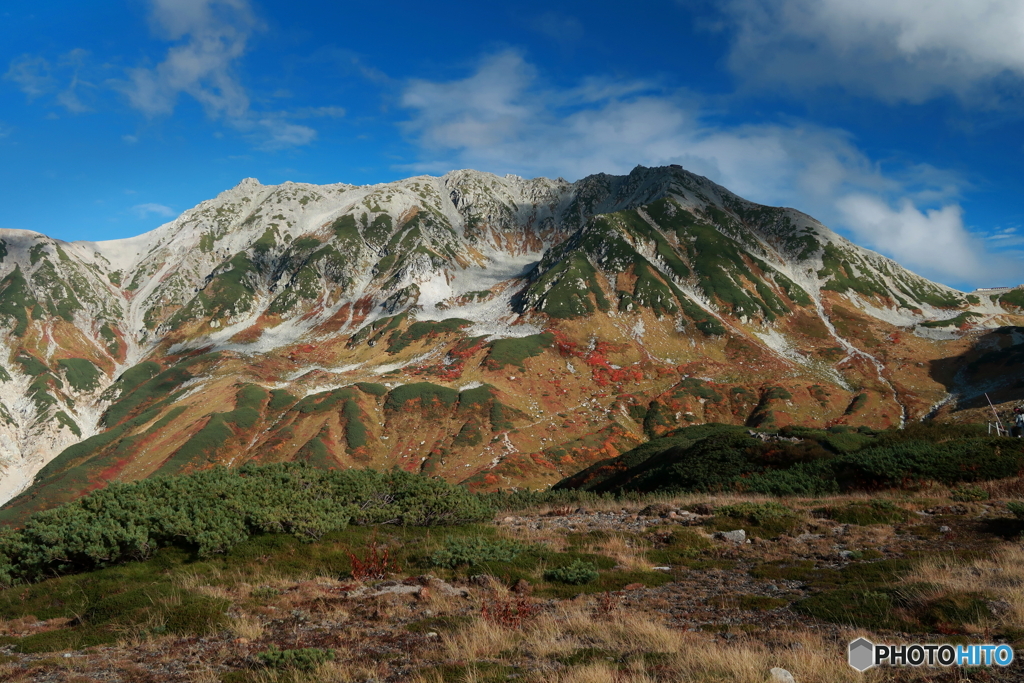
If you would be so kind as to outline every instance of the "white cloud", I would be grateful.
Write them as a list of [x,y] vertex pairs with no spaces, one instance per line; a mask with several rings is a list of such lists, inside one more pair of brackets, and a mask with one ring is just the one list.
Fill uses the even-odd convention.
[[295,118],[341,118],[345,116],[346,112],[345,108],[337,106],[321,106],[317,107],[307,107],[288,112],[289,116]]
[[729,60],[730,67],[748,84],[757,87],[776,87],[780,83],[797,88],[838,85],[891,102],[904,101],[918,103],[944,93],[987,104],[994,104],[1000,82],[1011,78],[1018,87],[1024,72],[1024,3],[1015,0],[767,0],[729,0],[721,6],[735,24],[736,32]]
[[963,223],[961,207],[953,204],[923,211],[919,209],[908,199],[901,200],[895,208],[878,197],[859,194],[852,194],[838,199],[837,206],[847,225],[851,226],[857,236],[882,252],[897,255],[902,265],[923,273],[952,275],[966,281],[993,284],[991,278],[999,278],[1020,272],[1021,267],[1005,256],[988,253],[982,239],[966,230]]
[[152,0],[152,24],[166,39],[183,41],[169,48],[163,61],[152,68],[139,67],[129,70],[129,82],[121,85],[121,89],[135,108],[149,115],[168,114],[174,110],[179,94],[186,93],[201,103],[211,117],[243,118],[249,110],[249,100],[233,69],[234,63],[244,52],[249,35],[258,26],[247,3],[239,0]]
[[28,55],[24,55],[11,61],[8,69],[3,78],[17,83],[22,92],[26,94],[30,100],[37,98],[52,91],[56,84],[50,73],[49,63],[42,57]]
[[266,133],[266,138],[260,147],[271,150],[307,145],[318,135],[315,130],[306,126],[290,123],[280,118],[271,117],[259,120],[258,125]]
[[174,217],[178,215],[172,208],[161,204],[153,203],[145,203],[133,206],[131,210],[140,218],[146,218],[151,214],[166,218]]
[[[964,227],[957,199],[967,184],[955,174],[923,164],[886,167],[865,155],[845,131],[795,122],[757,125],[725,126],[715,124],[697,102],[681,94],[661,91],[648,84],[615,85],[595,78],[574,89],[558,91],[543,87],[535,69],[514,51],[488,56],[468,78],[445,82],[417,80],[406,84],[401,103],[414,113],[405,128],[428,161],[410,165],[412,171],[441,172],[460,167],[531,176],[543,175],[576,178],[597,172],[625,173],[638,164],[653,166],[674,163],[708,177],[744,197],[765,204],[794,206],[839,229],[846,229],[859,243],[878,249],[927,276],[956,284],[988,282],[1013,264],[990,256],[983,242]],[[922,247],[916,243],[927,236],[931,245]]]
[[26,95],[30,102],[35,99],[52,94],[56,103],[73,113],[81,113],[92,110],[81,99],[82,90],[94,88],[93,84],[82,77],[82,72],[87,70],[87,51],[76,48],[63,55],[53,64],[41,56],[24,55],[11,61],[8,70],[4,75],[4,79],[15,82]]
[[[209,118],[224,121],[240,132],[251,137],[263,149],[272,150],[309,144],[317,135],[311,127],[288,123],[285,112],[253,112],[249,97],[236,71],[239,60],[245,53],[248,39],[261,27],[247,0],[151,0],[151,23],[155,32],[165,39],[178,42],[168,49],[163,61],[153,67],[139,67],[128,70],[129,80],[113,84],[128,98],[131,106],[149,116],[172,114],[181,95],[188,95],[201,104]],[[319,107],[297,112],[296,117],[336,117],[345,114],[340,107]]]

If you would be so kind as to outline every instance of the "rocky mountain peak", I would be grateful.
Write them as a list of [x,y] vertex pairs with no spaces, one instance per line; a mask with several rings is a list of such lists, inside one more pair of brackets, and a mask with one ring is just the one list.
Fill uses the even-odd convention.
[[263,185],[251,177],[149,233],[125,240],[65,243],[24,231],[0,231],[0,455],[7,469],[0,481],[0,499],[26,488],[41,467],[39,490],[76,492],[114,480],[262,458],[309,459],[325,466],[400,466],[478,485],[530,485],[663,432],[668,425],[712,420],[750,424],[897,424],[927,414],[952,395],[971,394],[973,340],[981,334],[992,353],[1015,353],[1018,338],[995,331],[1021,323],[1020,290],[970,296],[920,277],[879,254],[860,248],[797,210],[756,205],[681,167],[636,168],[624,176],[597,174],[572,182],[461,170],[368,186],[292,184]]

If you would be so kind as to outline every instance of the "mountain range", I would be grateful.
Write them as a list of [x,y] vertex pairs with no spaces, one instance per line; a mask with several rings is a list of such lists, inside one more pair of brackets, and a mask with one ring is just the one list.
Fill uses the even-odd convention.
[[370,186],[296,184],[266,186],[250,178],[149,233],[121,241],[68,243],[27,231],[0,230],[0,499],[8,522],[114,482],[187,472],[217,465],[302,460],[319,467],[399,467],[484,489],[545,486],[683,425],[717,422],[764,428],[791,425],[892,427],[970,406],[987,392],[996,402],[1024,398],[1024,288],[1004,288],[966,293],[926,280],[876,252],[859,247],[798,210],[758,205],[680,167],[636,168],[628,176],[594,175],[575,182],[502,176],[467,170]]

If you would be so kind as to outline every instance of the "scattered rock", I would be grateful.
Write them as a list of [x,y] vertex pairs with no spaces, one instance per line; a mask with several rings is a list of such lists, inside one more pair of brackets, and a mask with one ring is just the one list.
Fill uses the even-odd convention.
[[951,528],[949,526],[943,525],[939,527],[939,532],[945,534],[945,533],[949,533],[951,532]]
[[1001,617],[1007,614],[1011,611],[1012,607],[1008,601],[1004,600],[996,600],[987,602],[987,606],[991,614],[996,617]]
[[469,594],[467,590],[459,588],[437,578],[432,578],[429,584],[429,588],[441,594],[458,597],[467,597]]
[[376,590],[370,589],[365,593],[359,594],[354,591],[349,597],[372,597],[390,594],[399,595],[417,595],[425,587],[417,586],[412,586],[399,584],[397,585],[383,586]]
[[666,517],[669,513],[673,511],[672,507],[663,503],[653,503],[642,509],[639,513],[640,516],[653,517]]
[[770,671],[772,683],[796,683],[796,682],[792,674],[787,670],[777,667],[773,667]]
[[839,557],[845,560],[851,559],[854,555],[853,551],[847,550],[839,550],[838,553]]
[[739,530],[720,532],[716,532],[713,536],[717,539],[724,540],[736,543],[745,543],[747,539],[745,530],[739,528]]
[[932,515],[955,515],[960,516],[968,513],[968,508],[963,505],[945,505],[941,506],[938,506],[927,509],[925,512]]
[[392,580],[376,586],[359,586],[346,593],[346,597],[356,599],[375,597],[385,595],[408,595],[420,599],[424,599],[434,593],[460,597],[468,597],[468,591],[453,586],[442,580],[430,575],[418,577],[418,582],[411,584],[399,583]]

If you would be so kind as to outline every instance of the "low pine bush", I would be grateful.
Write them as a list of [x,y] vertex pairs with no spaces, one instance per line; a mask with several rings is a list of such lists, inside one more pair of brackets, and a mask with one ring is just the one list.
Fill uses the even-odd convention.
[[[593,493],[715,492],[732,491],[779,496],[821,496],[852,491],[915,488],[932,481],[948,486],[965,485],[1017,476],[1024,468],[1024,441],[988,435],[975,424],[914,423],[901,430],[824,430],[792,426],[779,430],[780,439],[758,438],[733,425],[709,424],[679,429],[650,441],[609,461],[603,461],[556,484],[557,493],[574,486]],[[652,420],[650,410],[644,422]]]
[[990,499],[988,491],[983,488],[976,486],[965,486],[958,487],[951,492],[951,499],[956,502],[976,502]]
[[301,462],[260,466],[248,465],[236,470],[217,468],[184,476],[149,479],[129,484],[114,483],[73,502],[32,515],[21,530],[0,533],[0,585],[33,580],[57,573],[85,571],[148,557],[159,547],[174,545],[193,551],[201,558],[227,551],[257,533],[287,533],[309,542],[352,524],[422,526],[452,525],[483,521],[493,514],[491,507],[462,487],[398,470],[383,473],[370,470],[329,471],[306,467]]
[[1008,509],[1017,519],[1024,520],[1024,503],[1011,501],[1006,504]]
[[855,502],[839,507],[826,507],[815,510],[814,515],[828,518],[844,524],[870,525],[875,524],[890,524],[908,521],[910,515],[908,511],[887,500],[881,499],[877,499],[864,502]]
[[746,528],[756,535],[772,535],[792,532],[800,523],[800,517],[790,509],[779,503],[770,501],[762,503],[746,502],[730,505],[721,506],[715,509],[715,517],[711,525],[718,530],[731,530],[737,528]]
[[518,555],[527,549],[525,545],[509,540],[493,540],[478,536],[467,538],[447,538],[444,547],[431,555],[430,561],[433,566],[453,569],[461,565],[477,565],[487,562],[513,562]]
[[317,648],[290,649],[282,650],[272,645],[269,649],[256,655],[257,659],[267,668],[280,669],[295,669],[308,672],[327,662],[332,661],[335,657],[334,651]]
[[593,582],[599,578],[599,573],[596,566],[590,562],[582,560],[577,560],[567,566],[550,569],[544,573],[544,578],[549,581],[573,585],[582,585]]

